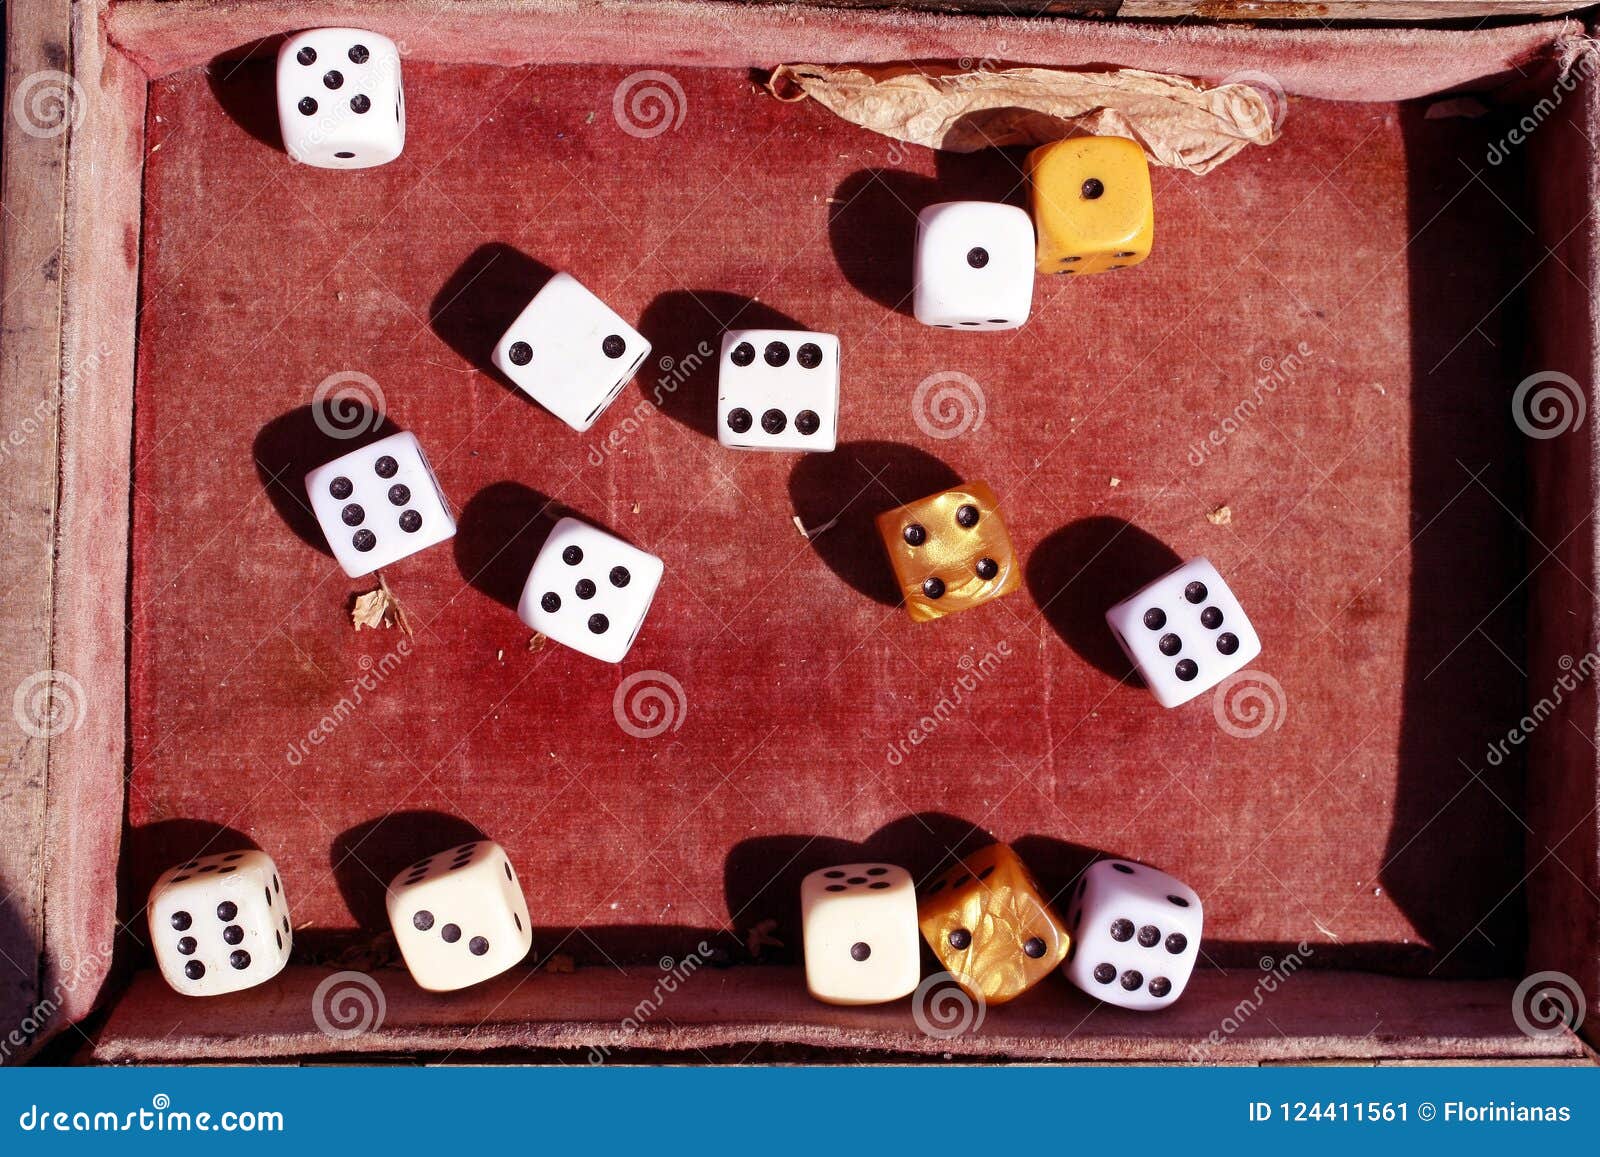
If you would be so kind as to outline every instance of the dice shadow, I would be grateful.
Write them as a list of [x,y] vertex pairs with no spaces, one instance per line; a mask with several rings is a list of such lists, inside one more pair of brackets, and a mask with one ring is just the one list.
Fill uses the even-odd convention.
[[447,848],[487,838],[475,826],[457,816],[430,810],[393,812],[345,829],[332,839],[328,862],[344,903],[360,929],[368,933],[390,929],[385,898],[387,886],[406,866]]
[[649,400],[663,413],[693,431],[715,440],[718,390],[720,344],[725,331],[736,328],[761,328],[817,330],[820,326],[807,324],[747,296],[719,290],[681,290],[664,293],[652,300],[641,316],[637,329],[650,342],[658,376],[648,389]]
[[[850,174],[835,188],[830,201],[829,240],[837,264],[847,283],[876,303],[905,316],[912,316],[913,264],[918,213],[929,205],[956,200],[1001,201],[1025,207],[1026,198],[1020,167],[1024,150],[990,149],[964,154],[941,152],[935,154],[936,177],[890,168],[873,166]],[[900,146],[910,152],[916,146]]]
[[[271,504],[282,520],[303,541],[332,558],[332,552],[312,511],[303,485],[307,471],[399,431],[398,427],[385,416],[368,409],[350,411],[355,417],[352,422],[330,421],[330,407],[311,404],[295,408],[270,421],[257,432],[252,449],[257,476]],[[333,437],[324,428],[358,431],[349,437]],[[334,416],[342,414],[335,403]]]
[[523,586],[539,550],[566,508],[545,494],[515,481],[503,481],[491,484],[473,495],[461,512],[452,546],[458,571],[470,586],[511,610],[516,610]]
[[494,365],[490,357],[495,345],[536,293],[555,275],[555,270],[507,243],[498,241],[481,244],[447,279],[429,304],[430,325],[436,336],[463,359],[529,404],[536,404]]
[[1142,686],[1143,682],[1117,642],[1104,617],[1106,610],[1184,561],[1168,545],[1123,518],[1096,516],[1073,521],[1051,533],[1034,548],[1025,565],[1025,583],[1050,626],[1067,646],[1102,673]]
[[208,87],[217,104],[232,121],[252,138],[280,152],[285,150],[276,104],[276,54],[283,37],[279,36],[256,42],[248,47],[242,57],[237,49],[211,60],[206,69]]
[[962,478],[945,462],[910,444],[882,441],[841,442],[832,453],[803,455],[790,473],[788,485],[792,507],[804,526],[814,528],[835,524],[811,538],[811,545],[823,562],[853,589],[888,607],[903,601],[874,520],[880,513],[960,484]]

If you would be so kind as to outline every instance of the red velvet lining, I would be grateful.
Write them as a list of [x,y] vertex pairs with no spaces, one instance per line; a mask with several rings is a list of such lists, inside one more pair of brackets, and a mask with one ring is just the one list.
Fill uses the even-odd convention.
[[[1227,964],[1309,939],[1321,965],[1507,973],[1520,945],[1521,758],[1485,766],[1484,747],[1522,712],[1521,447],[1504,415],[1520,352],[1521,157],[1476,179],[1494,123],[1423,119],[1421,107],[1293,102],[1280,145],[1246,153],[1204,180],[1157,171],[1155,254],[1136,270],[1082,281],[1040,280],[1033,320],[1012,335],[944,334],[905,316],[912,209],[936,199],[1018,197],[1015,157],[906,155],[810,106],[770,101],[738,70],[672,69],[686,101],[682,125],[648,140],[623,133],[611,110],[627,67],[508,68],[407,63],[407,153],[364,174],[298,169],[274,146],[268,70],[257,62],[161,77],[150,89],[134,483],[131,831],[121,904],[132,914],[158,869],[214,840],[251,839],[278,858],[298,923],[315,931],[381,927],[381,886],[395,868],[474,825],[507,845],[529,891],[539,948],[592,960],[650,958],[714,929],[772,919],[790,952],[794,885],[806,869],[868,849],[924,872],[979,827],[1016,843],[1049,889],[1062,889],[1092,849],[1151,861],[1185,878],[1206,898],[1209,959]],[[804,459],[723,452],[708,435],[715,383],[704,366],[652,404],[660,367],[640,377],[587,436],[574,435],[487,370],[489,344],[550,268],[577,274],[681,367],[725,325],[792,324],[837,331],[845,344],[840,450]],[[350,631],[345,581],[300,509],[299,476],[339,448],[319,443],[304,410],[318,381],[345,369],[372,375],[394,424],[417,432],[462,520],[459,538],[386,572],[418,628],[412,652],[324,743],[285,757],[401,636]],[[1285,705],[1281,728],[1249,741],[1219,730],[1209,698],[1171,712],[1125,684],[1100,612],[1180,555],[1213,559],[1252,613]],[[557,508],[605,524],[665,558],[668,574],[636,649],[619,671],[554,646],[533,654],[509,604]],[[998,604],[927,626],[890,607],[870,515],[961,478],[992,483],[1026,562],[1027,586]],[[612,717],[619,678],[653,669],[673,676],[688,704],[680,727],[648,741],[626,735]],[[929,437],[913,419],[917,384],[945,370],[971,374],[984,394],[983,422],[955,439]],[[993,654],[981,683],[925,743],[887,755],[973,664]],[[1248,398],[1260,406],[1195,466],[1194,449]],[[790,518],[814,525],[841,523],[807,544]]]

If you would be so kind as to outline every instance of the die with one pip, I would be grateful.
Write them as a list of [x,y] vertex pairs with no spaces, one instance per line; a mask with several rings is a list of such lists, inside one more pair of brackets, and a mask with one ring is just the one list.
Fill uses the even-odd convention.
[[405,963],[417,985],[430,992],[455,991],[487,980],[518,964],[532,948],[532,930],[526,901],[508,857],[501,846],[487,839],[464,843],[420,860],[396,876],[386,891],[386,909]]
[[1033,289],[1035,240],[1033,225],[1024,209],[1003,203],[968,201],[935,204],[919,212],[914,263],[913,314],[924,325],[951,329],[1000,330],[1021,327],[1030,312]]
[[974,852],[925,887],[918,905],[921,933],[942,965],[964,989],[991,1004],[1003,1003],[1021,995],[1056,968],[1068,952],[1071,938],[1015,852],[1008,845],[997,843]]
[[1032,150],[1025,161],[1033,219],[1037,234],[1036,262],[1039,273],[1081,275],[1120,269],[1147,259],[1153,243],[1153,202],[1148,164],[1140,145],[1126,138],[1089,136],[1055,141]]
[[913,621],[928,621],[974,607],[1015,590],[1021,584],[1021,570],[993,490],[984,482],[972,482],[884,512],[875,520],[898,585]]
[[920,977],[920,945],[914,884],[905,868],[883,864],[860,862],[813,871],[801,883],[801,903],[805,966],[808,990],[814,998],[831,1004],[854,1005],[893,1001],[916,990]]
[[1203,924],[1203,907],[1199,895],[1187,885],[1158,869],[1126,861],[1102,860],[1088,867],[1066,906],[1073,942],[1062,971],[1073,984],[1098,999],[1133,1010],[1153,1010],[1168,1006],[1182,994],[1197,960]]
[[196,857],[163,873],[153,887],[146,907],[156,960],[163,977],[180,994],[195,996],[216,996],[256,986],[276,976],[287,963],[293,944],[292,927],[279,873],[270,857],[261,851],[238,851]]

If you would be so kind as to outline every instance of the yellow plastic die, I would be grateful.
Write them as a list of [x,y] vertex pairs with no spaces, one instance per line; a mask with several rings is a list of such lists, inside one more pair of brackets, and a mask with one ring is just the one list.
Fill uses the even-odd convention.
[[1039,273],[1080,275],[1103,272],[1136,264],[1148,258],[1153,240],[1153,201],[1148,165],[1140,145],[1121,137],[1078,137],[1039,146],[1028,155],[1025,165],[1036,232],[1036,266]]

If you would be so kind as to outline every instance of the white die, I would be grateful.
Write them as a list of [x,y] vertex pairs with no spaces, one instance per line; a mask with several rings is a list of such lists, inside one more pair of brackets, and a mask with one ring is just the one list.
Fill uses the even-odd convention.
[[385,437],[308,472],[305,483],[312,510],[336,558],[349,577],[360,577],[452,537],[457,526],[417,439],[407,431]]
[[719,367],[718,438],[722,445],[740,449],[826,451],[835,449],[839,403],[839,341],[835,335],[802,331],[754,329],[729,331],[723,338]]
[[1035,237],[1031,219],[1023,209],[1002,203],[967,201],[930,205],[919,214],[915,254],[913,312],[917,320],[928,326],[990,330],[1012,329],[1022,325],[1030,312],[1035,272]]
[[335,169],[360,169],[384,164],[400,156],[405,142],[405,117],[400,55],[395,43],[385,36],[354,28],[324,28],[305,31],[290,37],[279,49],[276,68],[277,106],[284,145],[291,158],[311,166]]
[[386,908],[402,956],[415,982],[424,990],[439,992],[459,990],[491,978],[520,963],[532,946],[532,930],[526,901],[506,852],[493,841],[481,840],[453,847],[422,860],[401,872],[387,888]]
[[521,595],[517,614],[527,626],[566,646],[605,662],[620,663],[628,652],[648,612],[665,568],[661,560],[606,532],[568,516],[558,522],[536,558]]
[[1167,1007],[1182,994],[1194,968],[1202,935],[1203,907],[1195,891],[1172,876],[1144,865],[1118,860],[1104,860],[1091,865],[1083,875],[1069,905],[1067,922],[1073,941],[1062,970],[1072,983],[1095,998],[1129,1009],[1145,1011]]
[[807,987],[814,998],[831,1004],[856,1005],[893,1001],[911,993],[919,986],[921,944],[914,887],[909,872],[899,867],[872,862],[830,867],[807,874],[801,885],[802,924]]
[[1196,558],[1174,569],[1106,612],[1106,619],[1121,646],[1161,705],[1171,708],[1189,701],[1244,668],[1261,653],[1261,642],[1245,612],[1214,566],[1205,558]]
[[557,273],[532,299],[493,348],[491,362],[519,388],[575,430],[585,432],[630,380],[651,349],[648,342],[602,301],[568,273]]
[[160,973],[178,993],[193,996],[220,995],[256,986],[276,976],[288,961],[293,943],[292,927],[281,881],[272,859],[260,850],[201,856],[164,872],[152,888],[147,907],[151,938]]

